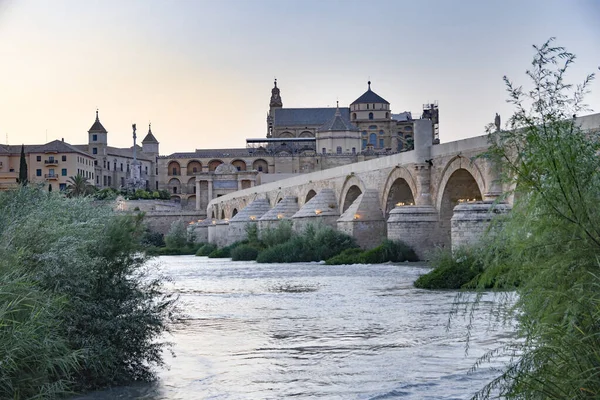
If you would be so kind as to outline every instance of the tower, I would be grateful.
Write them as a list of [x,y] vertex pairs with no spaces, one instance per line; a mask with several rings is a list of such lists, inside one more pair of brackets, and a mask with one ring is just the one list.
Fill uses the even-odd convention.
[[283,107],[282,102],[280,94],[280,90],[277,86],[277,78],[274,81],[274,86],[271,92],[270,107],[269,113],[267,115],[267,126],[268,124],[267,136],[268,138],[272,137],[273,124],[274,124],[275,109]]
[[95,121],[91,127],[88,131],[88,152],[96,158],[106,155],[107,139],[107,132],[99,120],[98,109],[96,111],[96,117]]
[[159,152],[159,143],[153,134],[151,130],[151,123],[149,123],[149,127],[148,132],[144,139],[142,141],[142,152],[148,155],[158,156]]

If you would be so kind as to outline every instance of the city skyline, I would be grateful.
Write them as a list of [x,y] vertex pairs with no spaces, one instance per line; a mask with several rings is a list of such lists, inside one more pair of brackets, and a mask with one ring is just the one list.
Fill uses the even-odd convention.
[[[0,143],[19,144],[42,143],[61,138],[72,144],[85,143],[97,107],[112,146],[131,146],[131,123],[136,123],[140,137],[151,121],[153,132],[161,144],[161,154],[204,148],[245,147],[245,138],[266,136],[266,116],[273,79],[277,77],[284,107],[300,107],[347,106],[367,89],[367,80],[373,81],[372,89],[391,103],[392,113],[410,111],[418,118],[423,104],[437,100],[440,108],[440,139],[445,142],[484,134],[484,127],[499,112],[504,122],[511,113],[501,76],[506,75],[518,84],[528,84],[524,73],[534,52],[531,46],[556,35],[556,43],[579,56],[568,80],[576,84],[600,65],[600,28],[594,22],[600,18],[600,5],[593,1],[498,2],[487,4],[467,0],[457,5],[439,1],[413,2],[380,1],[368,4],[354,1],[227,2],[95,1],[20,2],[0,0],[0,54],[5,54],[0,99]],[[600,89],[596,81],[587,102],[595,112],[600,112]]]

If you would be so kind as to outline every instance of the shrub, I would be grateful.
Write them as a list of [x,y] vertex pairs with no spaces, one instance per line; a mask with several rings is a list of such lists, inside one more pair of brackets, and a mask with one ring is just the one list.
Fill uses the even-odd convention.
[[247,261],[256,260],[259,252],[257,248],[251,245],[247,244],[242,245],[238,246],[231,251],[231,257],[233,261]]
[[[48,194],[36,189],[21,188],[0,193],[0,308],[0,336],[6,333],[5,328],[10,323],[12,340],[0,339],[0,390],[24,385],[20,392],[0,393],[0,398],[29,398],[28,393],[49,397],[53,397],[52,391],[74,390],[79,391],[155,379],[152,367],[163,364],[162,351],[164,344],[160,339],[173,317],[173,299],[163,296],[160,280],[149,278],[145,264],[147,260],[140,242],[143,231],[142,218],[137,216],[117,215],[110,208],[94,205],[86,198],[66,198],[58,194]],[[7,295],[11,280],[20,284],[27,294],[16,291]]]
[[339,254],[326,260],[326,265],[344,265],[359,264],[363,262],[361,256],[364,252],[359,248],[350,248],[352,249],[347,249],[343,251]]
[[430,262],[434,269],[428,273],[420,276],[414,283],[414,287],[425,289],[459,289],[472,282],[483,272],[483,265],[481,258],[473,248],[462,247],[458,249],[454,253],[449,249],[441,249],[434,253]]
[[260,235],[260,240],[264,245],[266,247],[272,247],[278,244],[282,244],[291,239],[294,234],[293,229],[292,222],[288,220],[281,220],[275,228],[269,228],[261,230]]
[[147,246],[163,247],[165,246],[165,242],[163,234],[157,232],[153,232],[149,230],[146,230],[143,235],[141,240],[142,244],[149,245]]
[[187,241],[187,228],[183,220],[177,220],[172,223],[169,231],[165,237],[166,246],[175,249],[182,248],[186,245]]
[[207,244],[202,245],[197,251],[195,255],[198,256],[207,256],[217,249],[217,245],[207,243]]
[[418,258],[413,250],[403,242],[399,241],[384,240],[382,244],[372,249],[365,251],[361,257],[362,263],[368,264],[372,264],[388,262],[418,261]]

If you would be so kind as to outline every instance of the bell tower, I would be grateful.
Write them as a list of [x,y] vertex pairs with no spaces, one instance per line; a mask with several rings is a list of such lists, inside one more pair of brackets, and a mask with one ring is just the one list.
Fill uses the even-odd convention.
[[96,117],[95,121],[91,127],[88,131],[88,153],[97,158],[106,155],[107,139],[107,132],[101,123],[99,119],[98,108],[96,111]]
[[268,138],[272,137],[274,121],[275,113],[275,109],[282,108],[282,100],[280,94],[280,90],[277,86],[277,78],[274,81],[274,86],[271,92],[271,96],[269,108],[270,107],[269,112],[267,116],[267,127],[268,125],[267,136]]

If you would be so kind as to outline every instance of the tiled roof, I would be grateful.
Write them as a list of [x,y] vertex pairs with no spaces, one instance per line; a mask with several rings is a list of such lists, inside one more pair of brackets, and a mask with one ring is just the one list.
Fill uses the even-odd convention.
[[160,156],[160,158],[217,158],[240,157],[251,157],[253,153],[250,153],[248,149],[244,148],[233,148],[229,149],[198,149],[194,152],[181,152],[173,153],[169,155],[165,156]]
[[359,129],[348,121],[344,121],[341,116],[341,112],[336,112],[333,118],[332,118],[320,127],[317,129],[320,131],[358,131]]
[[149,125],[149,128],[148,133],[144,139],[143,138],[142,143],[154,143],[158,144],[159,143],[152,133],[151,129],[151,125]]
[[371,90],[370,86],[371,82],[369,80],[368,85],[368,90],[351,104],[352,105],[362,103],[378,103],[391,104]]
[[103,133],[107,133],[106,129],[103,126],[99,121],[98,110],[96,110],[96,119],[91,128],[90,128],[88,132],[90,133],[94,132]]
[[[86,152],[81,150],[75,146],[69,144],[63,141],[59,140],[55,140],[48,143],[41,145],[24,145],[25,153],[48,153],[52,152],[61,153],[77,153],[85,155],[89,157],[90,155]],[[10,145],[8,146],[4,146],[7,153],[12,154],[20,154],[21,150],[21,145]]]
[[[281,108],[279,109],[275,109],[274,125],[280,127],[305,126],[321,126],[333,118],[337,108]],[[350,108],[340,108],[341,118],[348,123],[350,123]]]

